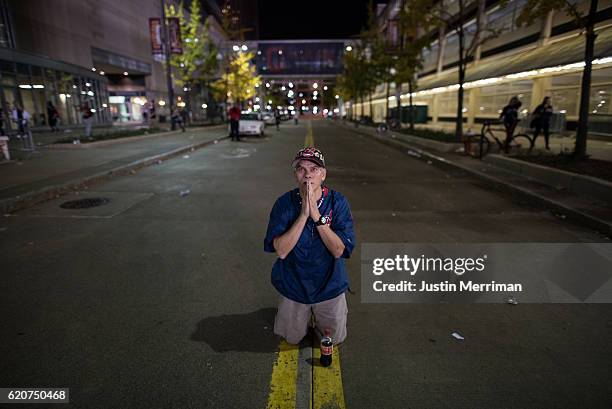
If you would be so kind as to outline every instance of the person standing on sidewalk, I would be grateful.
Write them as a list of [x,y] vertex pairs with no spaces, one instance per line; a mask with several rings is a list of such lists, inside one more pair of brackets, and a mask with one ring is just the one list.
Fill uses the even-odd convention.
[[57,124],[59,120],[59,113],[51,101],[47,101],[47,113],[48,123],[50,127],[52,132],[59,132],[59,128],[58,128]]
[[149,115],[150,120],[155,120],[156,118],[156,112],[155,103],[154,99],[150,99],[152,100],[148,103],[148,107]]
[[0,136],[5,136],[6,134],[4,123],[4,112],[2,107],[0,107]]
[[25,137],[28,130],[28,124],[30,117],[29,112],[21,107],[18,103],[15,103],[12,112],[12,120],[16,123],[18,132],[17,135],[17,139],[21,139],[21,137]]
[[280,131],[280,126],[281,118],[280,113],[277,109],[275,112],[275,123],[277,131]]
[[506,132],[506,138],[503,147],[506,154],[509,152],[509,146],[512,140],[515,129],[519,121],[518,118],[518,110],[522,104],[522,103],[517,96],[513,96],[510,100],[508,104],[503,109],[500,115],[500,119],[502,119]]
[[179,107],[174,107],[172,111],[171,116],[172,129],[175,129],[177,123],[181,128],[182,132],[186,132],[185,127],[183,121],[182,116],[178,108]]
[[88,102],[85,102],[82,107],[82,116],[83,122],[85,126],[85,137],[89,139],[90,137],[91,139],[92,130],[93,118],[93,114]]
[[355,245],[353,222],[348,201],[342,194],[324,185],[326,174],[324,157],[320,150],[311,147],[299,150],[292,163],[297,187],[278,198],[271,211],[266,236],[264,240],[264,250],[279,255],[273,266],[271,277],[272,284],[280,294],[280,299],[274,325],[274,333],[281,336],[290,344],[298,344],[308,331],[308,324],[313,313],[316,327],[321,334],[328,328],[335,343],[343,343],[347,334],[346,325],[348,312],[345,293],[349,286],[348,278],[343,259],[349,257]]
[[549,142],[549,134],[550,124],[553,112],[553,108],[550,101],[550,97],[546,96],[540,105],[537,106],[533,113],[533,118],[531,122],[531,127],[535,129],[533,140],[534,146],[536,140],[539,135],[541,130],[543,130],[545,141],[545,149],[550,151]]
[[228,114],[230,121],[230,134],[232,142],[235,140],[240,142],[239,131],[240,109],[237,105],[233,105],[230,109]]

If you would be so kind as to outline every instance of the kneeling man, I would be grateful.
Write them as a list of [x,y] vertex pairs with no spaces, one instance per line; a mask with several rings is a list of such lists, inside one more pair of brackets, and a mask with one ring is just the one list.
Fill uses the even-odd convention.
[[320,150],[311,147],[300,150],[295,157],[292,164],[297,187],[278,198],[273,206],[264,243],[264,250],[279,255],[272,269],[272,283],[281,295],[273,331],[292,344],[298,344],[307,332],[310,319],[313,313],[319,334],[329,329],[334,343],[339,344],[346,339],[347,305],[344,292],[350,287],[343,258],[349,258],[355,244],[352,217],[347,199],[341,194],[324,185],[326,174],[324,157]]

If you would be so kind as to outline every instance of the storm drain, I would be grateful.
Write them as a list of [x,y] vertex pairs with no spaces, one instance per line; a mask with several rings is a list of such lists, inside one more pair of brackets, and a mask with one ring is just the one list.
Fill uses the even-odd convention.
[[106,198],[99,197],[97,198],[88,198],[76,200],[68,201],[61,204],[60,207],[64,209],[80,209],[91,208],[101,206],[109,203],[110,199]]

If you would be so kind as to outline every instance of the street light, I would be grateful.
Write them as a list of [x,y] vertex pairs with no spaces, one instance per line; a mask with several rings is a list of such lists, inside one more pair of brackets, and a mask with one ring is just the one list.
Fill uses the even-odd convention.
[[313,84],[313,88],[316,89],[318,88],[318,83],[316,82],[314,83]]
[[335,96],[335,99],[339,99],[340,97],[337,93]]
[[248,49],[248,47],[246,45],[242,45],[241,47],[242,51],[247,51]]
[[347,47],[345,48],[347,52],[353,51],[352,50],[352,46],[348,45],[349,46],[345,46]]
[[240,47],[237,45],[235,45],[232,47],[233,51],[237,52],[240,51]]

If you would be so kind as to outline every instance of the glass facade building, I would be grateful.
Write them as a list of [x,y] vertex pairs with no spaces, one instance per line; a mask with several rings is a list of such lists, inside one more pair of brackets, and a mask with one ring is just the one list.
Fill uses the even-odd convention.
[[82,124],[82,115],[81,110],[86,102],[94,114],[94,123],[105,123],[111,121],[108,109],[107,80],[102,76],[94,72],[86,70],[80,67],[54,61],[41,57],[3,48],[0,52],[0,99],[5,123],[10,123],[10,112],[17,103],[30,113],[32,127],[43,127],[48,124],[47,111],[47,105],[50,101],[59,113],[61,126]]

